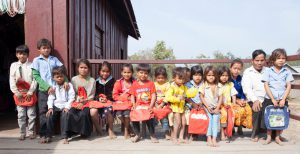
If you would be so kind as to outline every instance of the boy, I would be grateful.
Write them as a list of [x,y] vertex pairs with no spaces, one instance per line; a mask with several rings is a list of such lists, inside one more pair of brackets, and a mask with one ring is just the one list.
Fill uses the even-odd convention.
[[47,103],[48,107],[48,112],[46,113],[47,121],[47,137],[51,138],[56,120],[60,117],[61,136],[64,140],[63,144],[68,144],[68,135],[66,130],[68,126],[68,114],[70,107],[71,109],[71,104],[75,99],[75,93],[71,83],[69,83],[69,89],[67,90],[64,89],[64,79],[65,73],[63,68],[61,67],[54,67],[52,71],[52,75],[55,82],[53,86],[55,93],[49,95]]
[[[130,89],[129,94],[131,94],[131,101],[133,105],[133,109],[140,105],[148,106],[148,108],[152,113],[152,108],[154,107],[156,99],[156,92],[154,83],[152,81],[148,80],[148,76],[150,72],[151,69],[149,64],[139,64],[137,67],[137,81],[133,83]],[[152,118],[146,121],[144,121],[146,124],[148,128],[150,135],[151,141],[154,143],[158,143],[158,141],[156,137],[155,138],[154,121],[154,117],[152,117]],[[141,138],[140,127],[140,122],[132,122],[136,135],[133,139],[132,142],[136,142]]]
[[[20,135],[19,140],[25,140],[26,132],[26,114],[27,112],[28,120],[28,132],[30,140],[35,138],[34,127],[35,126],[36,110],[35,105],[36,101],[36,97],[34,93],[35,90],[37,85],[36,81],[33,79],[32,72],[31,67],[30,69],[31,62],[28,62],[29,50],[27,46],[25,45],[21,45],[16,48],[16,57],[18,58],[18,62],[15,62],[11,64],[10,69],[10,88],[13,93],[14,93],[14,97],[16,102],[18,114],[18,124],[20,128]],[[19,85],[23,83],[28,88],[21,88]],[[28,102],[33,102],[30,104],[26,103]]]
[[[45,39],[40,39],[37,44],[37,48],[41,55],[35,58],[34,59],[32,65],[32,70],[34,79],[36,80],[39,86],[38,93],[38,104],[39,114],[40,128],[39,132],[40,138],[41,138],[40,143],[45,143],[50,142],[50,138],[46,138],[46,128],[47,130],[46,121],[46,113],[48,110],[47,103],[48,95],[54,93],[54,88],[53,90],[52,85],[54,85],[54,82],[51,76],[51,71],[54,67],[58,66],[61,67],[64,65],[55,57],[50,55],[52,48],[51,43],[49,40]],[[65,83],[64,88],[68,90],[68,83]]]

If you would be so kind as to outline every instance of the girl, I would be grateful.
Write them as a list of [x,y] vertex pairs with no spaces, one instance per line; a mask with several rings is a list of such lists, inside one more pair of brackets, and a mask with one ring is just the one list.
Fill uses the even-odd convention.
[[[223,91],[223,101],[221,107],[221,115],[220,119],[221,127],[221,140],[225,140],[228,137],[232,137],[230,136],[225,136],[225,133],[226,129],[231,129],[231,128],[227,128],[229,123],[228,122],[228,111],[226,110],[231,110],[232,114],[233,112],[232,106],[236,103],[236,96],[237,92],[235,88],[234,89],[234,85],[231,81],[230,69],[225,66],[221,66],[218,71],[219,79],[219,83],[221,84]],[[234,121],[234,116],[232,116],[232,120]],[[233,128],[233,122],[232,124],[232,128]],[[233,130],[228,130],[231,131]]]
[[[187,82],[186,85],[188,89],[194,88],[199,89],[199,88],[202,84],[203,70],[201,66],[197,65],[192,67],[191,68],[190,81]],[[201,103],[200,96],[199,92],[196,96],[190,99],[189,99],[188,103],[191,108],[197,109],[200,107]],[[193,137],[189,134],[191,142],[193,139]],[[189,117],[186,117],[187,122],[188,124],[189,118]]]
[[[287,98],[290,92],[291,88],[291,83],[294,79],[291,73],[285,66],[287,55],[285,50],[278,48],[280,49],[275,49],[272,53],[269,59],[269,63],[270,62],[272,66],[265,72],[264,72],[262,80],[264,82],[264,86],[267,94],[265,97],[263,104],[263,112],[267,106],[270,105],[274,105],[274,107],[281,107],[288,106]],[[275,142],[280,145],[283,145],[281,139],[280,140],[280,135],[282,132],[282,130],[276,130],[276,133]],[[271,138],[272,130],[267,130],[267,138],[264,144],[268,144],[271,142]]]
[[218,146],[216,141],[218,130],[219,118],[220,108],[222,101],[222,92],[221,85],[218,85],[218,74],[216,69],[212,66],[208,66],[205,68],[204,75],[204,84],[201,85],[199,89],[200,93],[200,98],[207,110],[208,115],[210,120],[209,121],[209,126],[207,132],[207,145],[215,147]]
[[[155,69],[155,78],[156,82],[154,83],[155,85],[157,97],[156,102],[156,106],[160,108],[162,108],[166,105],[168,104],[168,103],[165,98],[166,93],[170,86],[170,84],[171,83],[167,82],[167,72],[165,67],[161,66]],[[170,130],[168,117],[166,117],[160,120],[164,133],[165,131],[165,136],[166,140],[170,140],[171,138],[169,130]]]
[[72,133],[73,134],[81,134],[81,136],[86,137],[90,136],[92,131],[92,124],[90,118],[89,100],[91,102],[94,98],[96,86],[95,88],[95,79],[91,77],[90,78],[89,72],[90,74],[91,65],[89,61],[85,59],[80,59],[77,63],[77,65],[78,75],[74,77],[71,79],[71,83],[72,83],[75,91],[76,97],[76,102],[73,102],[72,107],[69,112],[69,124],[67,130],[66,128],[67,131]]
[[235,115],[235,125],[238,126],[238,134],[241,135],[243,134],[242,127],[245,127],[251,129],[252,127],[252,110],[246,99],[246,97],[243,91],[242,84],[241,86],[242,77],[240,74],[240,73],[243,68],[243,63],[240,59],[236,59],[231,62],[230,69],[232,80],[231,78],[232,83],[233,81],[234,87],[237,91],[238,92],[236,96],[236,103],[233,107]]
[[[182,67],[176,67],[173,71],[173,81],[174,81],[171,85],[166,94],[166,100],[171,103],[171,108],[173,112],[174,118],[175,116],[174,130],[173,139],[174,143],[178,144],[181,143],[185,143],[184,139],[185,127],[186,123],[185,112],[185,107],[184,109],[185,103],[185,99],[187,88],[184,84],[185,80],[185,73]],[[179,141],[178,138],[178,134],[179,136]]]
[[[114,83],[113,94],[113,98],[116,102],[114,103],[127,103],[131,104],[129,90],[131,86],[134,81],[133,76],[132,76],[134,71],[133,68],[134,67],[130,64],[124,64],[121,71],[122,78],[116,81],[115,85]],[[128,106],[128,109],[122,110],[118,110],[115,112],[117,117],[119,118],[124,126],[124,135],[125,139],[129,139],[130,137],[129,131],[130,129],[130,117],[129,119],[130,111],[130,107],[132,106]]]
[[[101,64],[100,64],[98,72],[99,78],[97,78],[96,83],[96,91],[95,100],[99,100],[99,94],[104,94],[107,98],[107,100],[113,101],[112,94],[113,88],[115,81],[115,80],[111,75],[111,64],[106,61],[105,61]],[[111,107],[107,107],[99,109],[93,108],[90,112],[94,126],[96,127],[98,133],[102,135],[102,121],[101,119],[99,124],[99,115],[98,117],[99,113],[101,118],[102,119],[106,119],[108,123],[108,132],[110,139],[114,139],[117,137],[116,136],[113,131],[113,121],[114,119],[112,113],[112,107],[110,106]]]

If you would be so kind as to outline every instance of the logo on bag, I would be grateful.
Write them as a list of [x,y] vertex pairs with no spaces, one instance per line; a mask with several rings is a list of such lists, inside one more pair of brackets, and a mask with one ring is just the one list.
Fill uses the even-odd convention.
[[191,117],[193,119],[198,119],[207,120],[208,119],[206,115],[204,114],[192,114]]

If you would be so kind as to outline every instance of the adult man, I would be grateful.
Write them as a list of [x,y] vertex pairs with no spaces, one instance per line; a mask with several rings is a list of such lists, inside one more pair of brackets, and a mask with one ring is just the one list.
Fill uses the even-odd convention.
[[242,86],[245,94],[249,102],[249,104],[252,108],[253,113],[252,116],[253,121],[252,119],[253,127],[251,137],[252,141],[257,142],[259,139],[259,132],[261,128],[261,124],[262,126],[264,124],[262,120],[263,111],[261,110],[263,101],[264,101],[264,97],[266,94],[262,80],[262,76],[263,74],[266,70],[265,63],[266,65],[266,53],[262,50],[255,50],[252,54],[252,66],[248,68],[244,71],[242,82]]

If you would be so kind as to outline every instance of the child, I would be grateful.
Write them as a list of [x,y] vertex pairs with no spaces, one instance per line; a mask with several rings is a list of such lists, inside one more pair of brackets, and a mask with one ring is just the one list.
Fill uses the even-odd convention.
[[[113,98],[116,102],[114,103],[129,103],[130,101],[130,99],[129,90],[132,85],[134,81],[133,76],[133,66],[130,64],[123,64],[121,72],[122,78],[116,81],[115,85],[114,83],[113,94]],[[130,137],[129,131],[130,129],[130,117],[129,119],[130,113],[130,108],[123,110],[118,110],[115,112],[117,117],[119,118],[124,126],[124,135],[125,139],[129,139]]]
[[222,92],[221,85],[218,84],[218,74],[216,69],[212,66],[208,66],[205,68],[204,75],[204,84],[199,87],[201,101],[207,109],[207,113],[209,117],[209,126],[207,132],[207,145],[210,146],[214,147],[218,146],[216,140],[218,132],[218,126],[220,122],[219,119],[220,115],[220,109],[222,101]]
[[[191,67],[190,81],[189,81],[185,84],[189,90],[190,89],[193,88],[198,89],[202,85],[203,69],[201,66],[197,65]],[[190,107],[190,109],[196,109],[200,108],[201,104],[200,96],[199,92],[196,96],[188,100],[188,103]],[[189,133],[190,140],[193,140],[193,137]],[[189,117],[186,117],[187,122],[188,124],[189,118]]]
[[245,127],[251,129],[252,127],[252,110],[248,103],[246,99],[246,97],[243,91],[242,84],[241,86],[242,77],[240,74],[240,73],[243,68],[243,63],[240,59],[236,59],[231,62],[230,69],[232,79],[230,80],[234,83],[234,87],[237,91],[238,92],[236,96],[236,103],[233,107],[235,115],[235,125],[238,126],[238,134],[241,135],[243,134],[242,127]]
[[[269,59],[269,63],[270,62],[272,66],[263,74],[262,82],[264,82],[264,86],[267,94],[265,97],[263,104],[263,111],[269,105],[274,105],[274,107],[281,107],[288,106],[287,98],[290,92],[291,88],[291,82],[295,80],[294,79],[291,73],[285,66],[287,55],[285,50],[278,48],[280,49],[275,49],[272,53]],[[276,133],[275,142],[280,145],[284,145],[283,144],[280,138],[280,134],[282,133],[282,130],[276,130]],[[267,130],[267,138],[264,144],[268,144],[271,142],[271,138],[272,130]]]
[[[35,105],[36,101],[36,97],[34,93],[35,90],[37,85],[36,81],[33,78],[32,71],[30,66],[31,64],[32,63],[28,61],[29,51],[28,47],[25,45],[21,45],[16,48],[16,57],[18,58],[18,62],[15,62],[11,64],[10,69],[10,88],[12,92],[13,92],[17,99],[16,103],[17,107],[18,115],[18,123],[20,130],[20,135],[19,140],[25,140],[26,134],[26,120],[28,115],[28,132],[30,140],[35,138],[35,134],[34,130],[36,114],[36,107]],[[25,101],[33,101],[33,100],[35,96],[35,102],[29,106],[24,106],[21,104]],[[17,85],[22,82],[26,82],[27,86],[28,85],[26,89],[22,89]],[[17,102],[22,102],[18,105]]]
[[[175,144],[184,143],[184,137],[186,121],[185,115],[184,110],[185,112],[185,96],[187,89],[187,88],[184,84],[186,75],[182,67],[176,67],[173,71],[172,73],[174,82],[171,85],[166,94],[166,100],[171,103],[171,108],[173,112],[174,118],[175,116],[174,131],[173,140]],[[178,133],[179,135],[179,141],[178,138]]]
[[[221,129],[221,140],[223,141],[227,138],[232,137],[227,135],[229,134],[225,134],[226,129],[230,129],[232,128],[228,128],[229,125],[228,120],[230,120],[228,116],[228,111],[226,110],[230,110],[231,113],[233,113],[233,109],[232,107],[236,102],[236,96],[237,92],[235,88],[234,89],[234,85],[231,81],[231,77],[229,68],[225,66],[221,66],[218,71],[219,78],[219,82],[221,85],[223,89],[223,101],[221,107],[221,115],[220,119]],[[234,116],[232,114],[231,120],[234,120]],[[231,124],[233,125],[229,127],[231,127],[233,128],[234,123]],[[232,132],[232,130],[227,130],[230,131]]]
[[[78,75],[72,78],[71,81],[75,91],[76,96],[75,101],[77,102],[73,102],[72,107],[69,112],[69,122],[67,131],[71,132],[73,134],[79,134],[83,137],[87,137],[91,135],[92,129],[92,125],[90,116],[89,101],[93,100],[95,95],[96,87],[95,79],[91,77],[90,78],[89,72],[90,74],[91,65],[89,61],[85,59],[80,59],[77,63],[76,67],[78,72]],[[84,94],[82,94],[82,90],[79,89],[84,89]]]
[[[131,87],[129,92],[131,95],[131,101],[133,105],[132,109],[135,109],[138,105],[148,106],[148,110],[149,109],[151,113],[154,105],[155,105],[156,97],[156,91],[154,83],[152,81],[148,80],[149,72],[150,74],[151,69],[149,64],[139,64],[136,69],[137,71],[137,81],[133,83]],[[154,119],[152,116],[152,118],[146,121],[144,121],[146,124],[148,128],[150,135],[151,141],[154,143],[158,143],[158,141],[155,135],[154,123]],[[140,139],[141,135],[140,130],[140,122],[132,122],[136,136],[133,138],[132,142],[136,142]]]
[[[162,108],[166,105],[168,104],[168,103],[165,98],[165,95],[170,86],[170,84],[171,83],[167,82],[167,72],[165,67],[161,66],[155,69],[155,78],[156,82],[154,83],[155,85],[157,98],[156,99],[156,106],[160,108]],[[169,130],[170,130],[169,125],[168,117],[166,117],[160,120],[163,130],[164,131],[166,140],[170,140],[171,138]]]
[[[112,95],[113,87],[115,83],[115,79],[111,76],[111,64],[106,61],[104,61],[100,66],[98,71],[99,77],[100,78],[96,79],[96,91],[95,100],[98,100],[99,98],[99,94],[103,94],[106,95],[108,101],[113,101]],[[108,131],[110,139],[114,139],[117,137],[116,136],[113,131],[113,121],[114,119],[112,113],[112,107],[110,106],[111,107],[107,107],[99,109],[92,108],[90,111],[93,123],[99,133],[101,134],[102,132],[101,125],[102,127],[102,123],[101,121],[99,125],[99,118],[98,114],[100,114],[100,117],[107,120],[108,122]]]
[[69,144],[68,139],[68,133],[66,129],[68,128],[68,113],[71,107],[71,103],[75,100],[75,93],[73,87],[71,83],[69,83],[69,89],[67,90],[64,89],[64,82],[65,72],[63,68],[61,67],[54,67],[52,70],[52,75],[55,82],[56,83],[52,86],[55,91],[54,93],[49,95],[47,104],[48,106],[48,112],[46,113],[47,121],[47,137],[51,137],[53,133],[54,126],[59,117],[60,117],[61,136],[64,139],[63,144]]
[[[39,86],[38,93],[38,100],[39,114],[40,128],[39,132],[40,138],[41,138],[40,143],[46,143],[50,141],[50,138],[46,138],[46,128],[47,130],[46,121],[46,113],[48,110],[47,103],[48,95],[54,93],[54,89],[51,87],[54,85],[54,81],[52,76],[51,75],[51,71],[55,66],[63,67],[63,64],[55,57],[50,55],[52,48],[51,43],[49,40],[45,39],[40,39],[37,44],[37,48],[41,55],[35,58],[34,58],[31,69],[32,67],[33,76],[37,82]],[[64,87],[66,90],[69,88],[67,82],[64,83]]]

